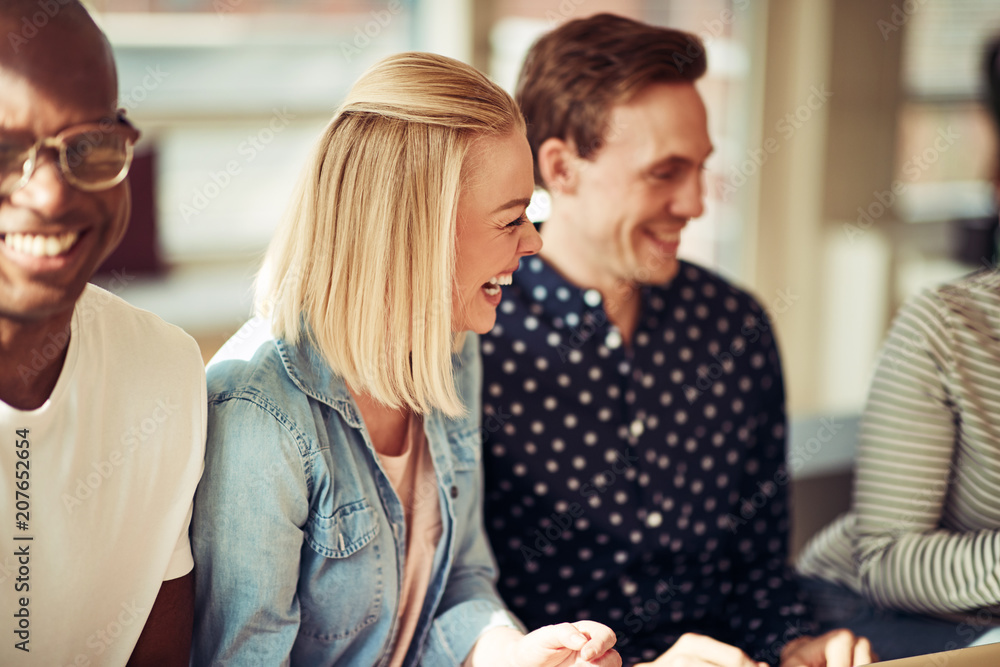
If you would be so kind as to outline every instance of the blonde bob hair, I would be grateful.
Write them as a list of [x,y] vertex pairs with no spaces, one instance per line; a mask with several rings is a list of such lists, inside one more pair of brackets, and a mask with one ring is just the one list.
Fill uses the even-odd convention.
[[452,331],[452,291],[455,273],[456,220],[465,159],[471,143],[481,137],[526,132],[523,117],[511,97],[477,70],[456,60],[427,53],[402,53],[382,60],[362,75],[324,131],[297,186],[283,220],[267,252],[256,288],[257,313],[270,318],[273,335],[295,343],[306,334],[332,368],[354,391],[365,393],[392,408],[406,407],[421,414],[435,408],[453,417],[465,410],[456,392],[451,357],[460,342]]

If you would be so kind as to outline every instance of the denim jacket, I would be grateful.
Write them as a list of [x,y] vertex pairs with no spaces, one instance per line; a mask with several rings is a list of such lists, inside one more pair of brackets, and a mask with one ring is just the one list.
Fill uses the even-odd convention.
[[[398,609],[406,546],[404,510],[378,460],[358,408],[341,377],[335,375],[316,349],[305,340],[295,345],[270,336],[266,322],[251,319],[223,348],[208,367],[209,424],[205,471],[196,495],[192,532],[196,579],[196,616],[192,664],[347,666],[386,665],[398,635]],[[481,496],[482,478],[479,428],[481,369],[476,337],[468,335],[461,353],[453,357],[457,387],[468,412],[453,420],[435,411],[424,416],[424,426],[437,478],[443,531],[434,557],[431,581],[404,665],[460,666],[482,631],[495,626],[519,627],[495,591],[496,567],[484,533]]]

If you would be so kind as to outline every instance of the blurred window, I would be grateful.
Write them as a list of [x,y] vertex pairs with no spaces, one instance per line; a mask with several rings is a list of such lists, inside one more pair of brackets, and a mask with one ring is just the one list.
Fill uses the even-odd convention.
[[[525,51],[539,34],[568,19],[609,11],[698,33],[706,43],[711,69],[699,85],[709,109],[710,130],[716,150],[706,175],[707,213],[685,231],[682,254],[740,279],[748,224],[744,217],[755,188],[754,179],[724,172],[722,167],[748,160],[753,114],[752,38],[758,10],[745,0],[710,0],[700,3],[584,0],[333,0],[93,0],[101,22],[114,45],[119,67],[122,103],[143,130],[145,143],[156,148],[156,197],[161,252],[172,265],[253,257],[263,250],[281,216],[310,149],[353,81],[369,66],[386,55],[410,49],[433,50],[470,61],[474,49],[473,29],[486,12],[489,27],[483,38],[491,76],[511,91]],[[723,182],[742,184],[725,194]]]
[[899,3],[878,27],[886,40],[901,32],[904,39],[902,71],[904,98],[899,114],[895,188],[900,192],[896,215],[906,224],[897,237],[897,302],[922,287],[951,279],[994,261],[996,218],[994,179],[997,174],[997,144],[994,126],[982,101],[985,97],[984,53],[989,40],[1000,35],[1000,8],[994,0],[923,0],[918,3]]

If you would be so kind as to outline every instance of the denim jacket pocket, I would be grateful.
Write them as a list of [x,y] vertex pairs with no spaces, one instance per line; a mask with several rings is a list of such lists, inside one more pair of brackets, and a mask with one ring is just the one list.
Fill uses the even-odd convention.
[[309,578],[314,584],[298,587],[302,614],[300,632],[320,641],[333,642],[351,637],[379,619],[385,595],[385,571],[388,564],[383,552],[383,546],[378,538],[380,532],[379,515],[366,498],[339,506],[329,517],[320,516],[315,510],[310,514],[306,528],[305,542],[315,556],[303,556],[300,579]]
[[307,530],[306,540],[310,547],[322,556],[329,558],[345,558],[357,552],[373,540],[379,532],[378,516],[367,500],[363,498],[357,501],[345,504],[334,511],[331,517],[324,517],[315,511],[311,513]]

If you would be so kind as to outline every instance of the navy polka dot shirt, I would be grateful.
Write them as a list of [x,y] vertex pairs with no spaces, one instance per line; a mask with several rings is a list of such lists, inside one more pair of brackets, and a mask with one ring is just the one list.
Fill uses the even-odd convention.
[[600,292],[575,288],[539,257],[531,257],[505,290],[494,330],[482,338],[486,525],[500,568],[499,590],[511,608],[530,628],[565,620],[592,619],[613,627],[626,664],[655,658],[689,630],[738,646],[754,658],[775,663],[785,641],[811,630],[786,564],[788,529],[784,399],[780,362],[769,324],[757,301],[713,274],[684,261],[671,285],[642,288],[640,316],[631,347],[608,320]]

